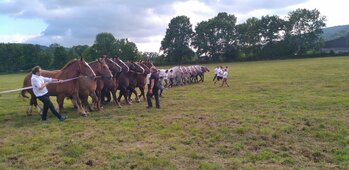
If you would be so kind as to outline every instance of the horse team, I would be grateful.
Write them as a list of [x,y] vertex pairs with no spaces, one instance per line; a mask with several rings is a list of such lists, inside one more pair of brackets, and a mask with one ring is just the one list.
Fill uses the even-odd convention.
[[[135,101],[139,103],[141,96],[145,101],[145,87],[147,83],[147,76],[150,72],[150,68],[154,67],[153,63],[147,61],[133,62],[124,62],[118,57],[111,58],[103,55],[102,57],[92,62],[88,63],[82,58],[73,60],[67,63],[62,69],[50,71],[46,70],[42,70],[42,75],[46,77],[50,77],[63,80],[71,79],[73,81],[68,81],[61,84],[50,84],[47,86],[49,96],[57,96],[58,112],[63,112],[63,104],[65,98],[70,98],[82,116],[86,116],[88,112],[93,110],[88,102],[89,95],[92,99],[92,103],[95,110],[100,110],[103,104],[110,102],[112,97],[117,107],[121,107],[120,102],[123,95],[126,104],[132,104],[131,94],[135,94]],[[209,71],[207,67],[197,65],[193,66],[177,66],[170,69],[173,77],[172,85],[181,85],[196,82],[204,81],[204,72]],[[37,99],[31,88],[21,91],[22,96],[29,98],[25,93],[30,93],[30,100],[27,115],[32,115],[33,105],[41,115],[42,110],[38,104]],[[32,74],[28,74],[24,79],[23,83],[23,87],[31,86],[31,78]],[[138,95],[136,88],[139,88],[140,94]],[[117,90],[119,90],[119,95],[117,98]]]
[[170,87],[174,86],[178,86],[195,83],[202,82],[204,82],[204,76],[205,72],[209,72],[209,69],[205,66],[195,65],[192,65],[188,66],[175,66],[167,70],[161,69],[160,72],[160,77],[168,77],[169,81],[168,83],[164,84]]

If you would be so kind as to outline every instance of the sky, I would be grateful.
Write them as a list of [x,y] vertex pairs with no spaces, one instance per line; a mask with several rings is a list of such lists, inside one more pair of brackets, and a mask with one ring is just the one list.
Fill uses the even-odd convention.
[[161,45],[161,41],[164,37],[169,23],[172,18],[182,15],[189,17],[194,30],[196,24],[214,17],[220,12],[225,12],[236,15],[238,24],[244,22],[251,17],[260,17],[266,15],[276,15],[285,18],[289,12],[299,8],[314,9],[318,9],[322,15],[327,17],[327,27],[349,24],[349,18],[346,14],[349,1],[343,0],[0,0],[0,43],[29,43],[49,46],[50,44],[57,43],[66,47],[71,47],[75,45],[92,45],[97,34],[103,32],[112,33],[116,39],[126,38],[135,43],[139,51],[146,52],[158,52]]

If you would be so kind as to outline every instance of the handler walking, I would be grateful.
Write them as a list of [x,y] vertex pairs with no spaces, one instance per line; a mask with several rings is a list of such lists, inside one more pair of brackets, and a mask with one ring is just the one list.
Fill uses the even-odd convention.
[[156,108],[160,109],[159,94],[158,96],[159,88],[159,74],[157,73],[157,69],[155,67],[151,67],[151,74],[149,79],[150,83],[150,87],[148,88],[147,97],[147,101],[148,105],[147,108],[151,108],[152,106],[151,96],[153,95],[155,99],[156,103]]
[[229,86],[227,82],[228,75],[228,71],[226,67],[223,74],[223,80],[221,86],[222,88],[224,84],[226,84],[228,88]]
[[33,91],[35,95],[39,100],[43,102],[44,106],[43,108],[42,121],[46,121],[47,119],[47,113],[49,108],[53,114],[61,121],[63,121],[67,118],[66,117],[57,112],[54,106],[50,100],[46,86],[51,82],[56,81],[60,82],[60,80],[46,77],[41,76],[41,67],[39,66],[37,66],[32,69],[32,73],[31,82],[33,89]]

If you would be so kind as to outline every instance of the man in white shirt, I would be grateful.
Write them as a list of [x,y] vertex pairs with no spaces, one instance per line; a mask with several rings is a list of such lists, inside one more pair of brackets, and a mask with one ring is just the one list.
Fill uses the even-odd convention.
[[216,78],[217,78],[219,66],[217,66],[214,70],[215,75],[214,76],[213,80],[214,82]]
[[169,77],[168,70],[166,70],[163,77],[165,83],[164,87],[167,88],[168,86],[168,81]]
[[227,82],[228,73],[227,69],[224,69],[223,75],[223,79],[221,87],[223,87],[224,84],[228,85],[226,86],[229,87],[229,86]]
[[36,97],[43,102],[44,106],[43,108],[42,121],[46,121],[47,119],[47,113],[49,108],[53,114],[61,121],[63,121],[67,118],[66,117],[57,112],[49,98],[48,91],[46,87],[50,82],[56,81],[60,82],[60,80],[46,77],[41,76],[41,67],[37,66],[32,69],[31,85],[32,84],[33,91]]
[[172,69],[171,69],[168,74],[169,79],[170,81],[168,87],[172,87],[174,82],[174,74]]
[[219,68],[218,66],[217,73],[217,78],[215,82],[213,83],[216,84],[216,82],[222,80],[223,78],[223,70],[221,65]]

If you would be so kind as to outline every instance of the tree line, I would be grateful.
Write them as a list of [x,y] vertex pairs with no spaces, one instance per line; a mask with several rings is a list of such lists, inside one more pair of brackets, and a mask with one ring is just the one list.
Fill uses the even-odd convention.
[[281,58],[296,56],[302,56],[319,53],[323,42],[320,36],[322,33],[322,29],[325,25],[325,17],[320,15],[318,10],[297,9],[297,10],[289,12],[288,16],[284,19],[276,15],[267,15],[260,18],[253,17],[247,19],[245,23],[236,24],[237,19],[234,15],[223,12],[208,20],[198,23],[195,28],[195,33],[192,29],[192,26],[188,17],[184,16],[179,16],[172,19],[168,26],[165,37],[161,43],[161,50],[164,52],[163,61],[172,63],[181,62],[192,62],[196,60],[218,61],[251,60]]
[[33,66],[39,65],[46,69],[57,69],[61,68],[69,61],[76,58],[84,57],[86,61],[91,61],[97,59],[103,55],[114,56],[120,56],[123,60],[130,61],[134,61],[140,59],[141,54],[138,50],[135,43],[131,42],[127,39],[117,39],[110,33],[99,33],[96,37],[95,43],[91,46],[85,45],[80,45],[74,46],[70,48],[66,48],[56,43],[52,44],[48,47],[38,45],[30,44],[4,43],[0,43],[0,72],[4,72],[8,73],[22,71],[26,71],[30,70]]
[[326,18],[316,9],[311,10],[305,9],[299,9],[290,12],[284,19],[276,15],[267,15],[260,18],[253,17],[247,19],[244,23],[238,24],[235,15],[224,12],[219,13],[214,17],[206,21],[202,21],[196,25],[194,30],[189,18],[186,16],[178,16],[173,18],[168,25],[165,36],[161,42],[160,53],[152,52],[143,52],[138,51],[136,44],[127,39],[117,39],[110,33],[100,33],[97,35],[93,45],[78,45],[71,48],[66,48],[58,44],[52,44],[48,47],[30,44],[0,44],[0,72],[7,72],[26,71],[36,65],[39,65],[46,69],[57,69],[63,67],[65,63],[74,58],[84,57],[88,61],[94,60],[102,55],[114,56],[118,56],[125,60],[135,61],[140,59],[147,60],[151,60],[157,65],[194,63],[201,62],[233,61],[240,60],[252,60],[284,58],[314,55],[318,54],[323,43],[320,37]]

